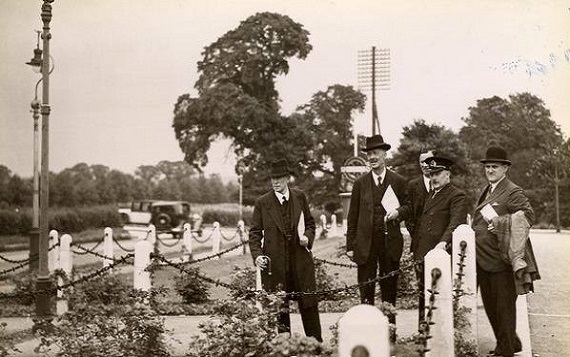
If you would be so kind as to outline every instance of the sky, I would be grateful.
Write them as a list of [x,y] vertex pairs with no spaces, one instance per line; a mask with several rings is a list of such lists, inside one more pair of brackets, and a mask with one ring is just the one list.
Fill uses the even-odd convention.
[[[172,129],[173,108],[178,96],[185,93],[196,94],[193,86],[198,78],[196,66],[205,47],[255,13],[267,11],[288,15],[310,32],[310,42],[314,48],[305,60],[291,59],[289,75],[276,78],[283,113],[288,114],[309,101],[312,95],[334,84],[357,86],[358,52],[372,47],[389,48],[391,55],[391,89],[376,92],[381,132],[386,142],[397,148],[403,127],[418,119],[460,130],[470,107],[478,100],[496,95],[505,98],[510,94],[529,92],[540,97],[567,138],[570,132],[570,1],[483,0],[476,1],[316,0],[208,0],[95,0],[91,1],[57,0],[53,4],[50,49],[55,68],[50,76],[49,171],[58,172],[79,163],[100,164],[131,174],[139,165],[156,165],[160,160],[178,161],[183,159]],[[0,0],[0,163],[22,177],[31,177],[33,169],[33,122],[30,106],[38,76],[24,63],[31,59],[36,43],[36,30],[41,30],[41,0]],[[211,147],[206,174],[218,173],[226,180],[233,180],[235,158],[227,140],[221,140]],[[355,116],[355,132],[371,136],[371,112],[369,102],[366,112]]]

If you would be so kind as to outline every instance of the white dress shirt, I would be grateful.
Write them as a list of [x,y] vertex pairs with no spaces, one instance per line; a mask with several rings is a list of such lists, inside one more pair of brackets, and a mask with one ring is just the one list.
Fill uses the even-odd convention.
[[286,193],[282,193],[275,191],[274,192],[277,198],[281,205],[284,201],[285,200],[289,201],[289,194],[290,194],[288,189],[284,192]]
[[376,185],[380,185],[383,181],[385,177],[386,173],[386,169],[384,168],[380,175],[376,174],[373,170],[372,172],[371,170],[374,182]]

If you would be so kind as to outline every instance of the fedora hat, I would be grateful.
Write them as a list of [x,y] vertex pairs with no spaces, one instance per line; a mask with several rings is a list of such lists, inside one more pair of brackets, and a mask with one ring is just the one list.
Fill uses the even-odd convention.
[[291,174],[290,170],[289,170],[287,161],[284,159],[279,159],[271,163],[270,170],[269,174],[271,178],[278,178],[288,176]]
[[375,149],[379,148],[384,150],[387,151],[391,148],[390,144],[384,142],[383,137],[380,135],[374,135],[370,137],[366,137],[365,143],[365,147],[361,150],[365,152]]
[[435,156],[427,158],[423,161],[423,162],[427,164],[428,165],[428,169],[430,173],[435,173],[440,171],[447,170],[449,171],[451,166],[453,165],[453,161],[452,160],[442,156]]
[[480,160],[480,162],[484,164],[488,162],[503,163],[501,164],[511,165],[511,161],[508,159],[506,151],[502,148],[500,147],[492,146],[487,149],[485,158]]

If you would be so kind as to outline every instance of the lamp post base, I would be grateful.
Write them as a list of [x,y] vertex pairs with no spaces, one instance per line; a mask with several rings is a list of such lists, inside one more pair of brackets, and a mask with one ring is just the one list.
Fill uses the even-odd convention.
[[47,277],[38,277],[36,281],[36,291],[38,292],[36,296],[36,316],[39,318],[51,318],[52,314],[52,305],[54,293],[52,289],[53,287],[53,283],[49,276]]
[[33,228],[29,233],[29,256],[30,262],[29,267],[29,271],[37,270],[39,266],[39,228]]

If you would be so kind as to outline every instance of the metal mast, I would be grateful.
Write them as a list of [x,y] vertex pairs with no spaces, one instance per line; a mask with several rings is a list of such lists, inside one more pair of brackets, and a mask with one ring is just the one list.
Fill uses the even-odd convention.
[[390,90],[390,48],[378,49],[374,46],[369,50],[358,51],[358,88],[363,91],[371,90],[372,98],[372,135],[381,134],[380,124],[376,102],[376,90]]

